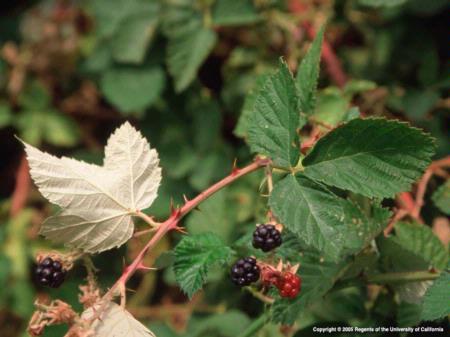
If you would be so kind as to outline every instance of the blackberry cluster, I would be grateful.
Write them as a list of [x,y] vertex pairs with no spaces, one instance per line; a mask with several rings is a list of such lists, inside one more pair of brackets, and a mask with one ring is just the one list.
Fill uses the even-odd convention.
[[282,244],[281,232],[277,230],[274,225],[268,224],[262,224],[257,227],[253,234],[253,247],[258,248],[265,252],[270,251],[278,247]]
[[47,257],[41,261],[36,268],[35,271],[36,278],[38,283],[43,286],[48,286],[53,288],[57,288],[65,281],[66,272],[63,267],[60,261],[54,260],[49,257]]
[[300,291],[301,287],[301,281],[300,277],[292,273],[288,272],[277,282],[276,286],[278,289],[281,297],[287,298],[291,298],[291,299],[296,297]]
[[254,282],[258,281],[260,276],[260,269],[257,264],[255,258],[250,257],[246,257],[237,261],[231,268],[231,276],[232,280],[236,285],[241,286],[245,286],[249,285]]

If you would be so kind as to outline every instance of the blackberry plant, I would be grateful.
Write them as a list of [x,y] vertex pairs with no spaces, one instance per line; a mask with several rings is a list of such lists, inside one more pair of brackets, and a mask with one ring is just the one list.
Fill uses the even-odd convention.
[[[116,128],[106,143],[102,165],[92,164],[73,158],[55,156],[39,149],[35,142],[23,139],[30,175],[43,197],[60,209],[41,224],[39,233],[54,244],[66,246],[61,258],[71,262],[69,269],[59,260],[49,257],[39,260],[35,273],[38,284],[62,289],[67,270],[82,263],[87,271],[86,283],[80,286],[82,312],[76,312],[71,305],[58,299],[45,304],[38,302],[28,330],[34,336],[42,335],[48,325],[64,323],[68,325],[67,337],[94,336],[155,336],[150,328],[132,316],[131,312],[144,316],[149,312],[128,311],[127,290],[135,274],[170,266],[173,273],[166,275],[190,300],[205,287],[214,287],[221,276],[228,275],[234,284],[261,302],[260,317],[240,331],[241,337],[253,336],[268,323],[278,326],[284,335],[292,336],[300,326],[298,320],[309,308],[319,311],[348,293],[351,300],[355,299],[365,316],[357,321],[362,325],[370,324],[374,312],[382,312],[376,305],[389,301],[406,306],[405,313],[414,312],[413,323],[444,318],[450,313],[449,301],[442,299],[449,294],[449,250],[425,223],[428,219],[422,211],[428,184],[434,175],[445,181],[431,198],[442,213],[448,214],[450,158],[435,159],[437,142],[428,134],[404,121],[382,117],[380,112],[369,118],[368,113],[350,105],[361,83],[345,85],[346,78],[338,77],[343,89],[332,88],[344,101],[340,113],[331,114],[324,106],[329,94],[317,91],[325,28],[317,30],[306,24],[303,31],[316,36],[304,58],[298,63],[295,53],[284,58],[256,80],[254,90],[249,91],[235,133],[244,139],[249,149],[219,180],[224,164],[220,153],[212,157],[192,156],[191,144],[180,144],[165,140],[157,144],[157,134],[148,133],[158,146],[152,144],[127,120]],[[126,19],[114,10],[99,44],[118,40],[124,46],[114,47],[110,55],[93,63],[103,69],[99,87],[110,104],[134,117],[154,103],[157,110],[166,103],[158,101],[165,86],[164,67],[146,60],[145,48],[128,48],[127,33],[146,30],[152,36],[160,20],[139,21],[140,13],[138,4]],[[217,1],[177,1],[165,4],[162,43],[167,40],[167,69],[174,81],[174,94],[187,90],[221,34],[228,35],[220,26],[238,25],[232,4]],[[91,257],[131,242],[136,242],[120,276],[104,289],[99,286],[102,272],[94,266]],[[177,168],[172,174],[181,178],[191,174],[191,187],[180,193],[181,185],[174,189],[184,199],[166,206],[171,213],[161,221],[157,198],[171,194],[172,186],[159,187],[164,181],[157,146],[165,160]],[[220,119],[217,106],[211,104],[207,114],[198,114],[192,143],[196,146],[216,146],[215,137],[224,130],[209,125]],[[258,170],[261,180],[254,174],[249,198],[221,194],[229,186]],[[221,300],[231,307],[236,302],[216,290],[213,300]],[[176,242],[175,248],[158,259],[149,252],[159,255],[169,242]],[[144,13],[160,11],[158,3],[147,2]],[[251,52],[239,49],[232,60],[246,59]],[[256,24],[261,18],[244,11],[244,19]],[[146,70],[136,76],[134,63],[145,62]],[[230,227],[230,217],[240,218],[241,228]],[[116,31],[116,23],[130,22],[122,34]],[[144,100],[134,99],[135,92],[150,93]],[[228,89],[222,100],[234,101],[232,90]],[[370,299],[366,287],[381,289]],[[193,98],[189,106],[194,113],[200,104]],[[204,175],[218,181],[210,186],[202,179]],[[168,147],[176,147],[176,156],[165,155]],[[312,324],[322,323],[320,315],[311,315]],[[77,97],[60,105],[67,106],[79,101]],[[323,56],[329,58],[330,46],[326,44]],[[233,296],[240,296],[237,287],[230,287]],[[209,8],[214,3],[222,3],[213,12]],[[330,312],[330,316],[338,321],[339,313]],[[47,107],[51,99],[43,99],[42,107]],[[185,227],[182,220],[192,212]],[[128,65],[113,68],[118,61]],[[248,224],[263,223],[255,229]],[[17,68],[21,71],[25,65],[19,62]],[[106,103],[94,97],[95,104]],[[251,215],[241,208],[252,208]],[[296,24],[281,27],[291,30]],[[283,23],[286,17],[275,17]],[[81,97],[92,97],[83,91]],[[166,237],[177,232],[170,241]],[[188,121],[179,122],[186,128]]]

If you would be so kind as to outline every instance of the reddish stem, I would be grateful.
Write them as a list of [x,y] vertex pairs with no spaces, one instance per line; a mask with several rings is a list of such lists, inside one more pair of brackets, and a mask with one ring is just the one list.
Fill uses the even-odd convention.
[[415,202],[413,197],[411,193],[409,192],[403,192],[398,195],[398,201],[403,209],[406,209],[409,213],[410,211],[411,213],[415,206]]
[[233,169],[231,174],[199,194],[198,196],[191,200],[186,202],[179,210],[180,218],[187,214],[199,204],[210,196],[218,191],[224,187],[230,184],[241,177],[259,169],[260,168],[267,166],[271,163],[270,159],[264,158],[257,158],[253,163],[241,169]]
[[146,253],[156,245],[165,234],[172,230],[177,228],[178,222],[187,214],[198,206],[202,202],[226,186],[232,183],[243,176],[255,171],[263,167],[269,166],[271,162],[269,159],[257,158],[253,163],[241,169],[236,168],[226,177],[199,194],[198,196],[191,200],[188,200],[181,208],[175,209],[167,220],[161,223],[153,236],[139,253],[131,264],[125,268],[123,273],[109,291],[105,294],[104,299],[110,300],[117,289],[125,289],[125,284],[138,269],[144,269],[143,262]]
[[16,179],[15,188],[12,197],[10,212],[10,216],[13,217],[21,211],[25,205],[29,193],[31,182],[29,171],[28,163],[25,155],[23,155],[17,172]]
[[396,222],[408,215],[412,218],[421,223],[424,223],[420,215],[423,206],[427,187],[429,182],[433,175],[447,173],[442,169],[450,167],[450,156],[432,162],[417,184],[417,191],[414,200],[410,192],[400,193],[397,199],[400,207],[395,213],[392,219],[384,231],[384,235],[388,235],[392,231]]
[[450,167],[450,156],[448,156],[446,157],[435,161],[430,165],[430,169],[431,167],[434,171],[434,169],[438,169],[444,167]]
[[429,180],[430,180],[433,175],[433,170],[430,166],[425,172],[425,173],[420,180],[418,184],[416,195],[416,198],[414,207],[411,211],[411,216],[415,218],[419,217],[420,213],[421,210],[424,204],[424,198]]
[[304,155],[311,147],[315,146],[314,145],[321,136],[320,128],[316,127],[314,128],[313,128],[308,138],[302,142],[301,147],[301,151]]
[[428,184],[433,175],[442,171],[443,168],[450,167],[450,156],[437,160],[431,163],[431,164],[422,177],[419,182],[417,188],[415,204],[413,209],[411,212],[411,216],[415,218],[419,218],[421,210],[424,204],[424,198]]
[[405,209],[400,209],[394,213],[394,215],[391,220],[387,226],[384,230],[384,235],[387,236],[388,236],[390,232],[394,229],[395,224],[409,214],[408,213]]

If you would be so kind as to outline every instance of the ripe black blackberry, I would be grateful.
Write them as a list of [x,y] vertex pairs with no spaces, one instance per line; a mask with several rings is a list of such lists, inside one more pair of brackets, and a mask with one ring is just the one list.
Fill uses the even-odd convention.
[[35,275],[38,283],[43,286],[48,286],[53,288],[57,288],[64,282],[66,273],[60,261],[54,260],[50,257],[46,257],[38,264],[35,270]]
[[232,280],[236,285],[241,286],[245,286],[249,285],[254,282],[258,281],[260,276],[260,269],[256,263],[256,259],[251,257],[247,257],[237,261],[231,268],[231,276]]
[[274,225],[268,224],[263,224],[258,226],[255,230],[253,234],[253,247],[260,249],[265,252],[270,251],[278,247],[282,244],[281,232],[277,230]]

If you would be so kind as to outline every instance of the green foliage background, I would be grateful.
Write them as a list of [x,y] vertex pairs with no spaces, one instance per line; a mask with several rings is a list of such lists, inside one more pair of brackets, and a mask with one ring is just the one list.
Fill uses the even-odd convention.
[[[45,150],[99,163],[102,149],[109,134],[126,119],[138,127],[160,153],[164,176],[158,199],[148,212],[164,220],[169,214],[169,204],[182,204],[184,194],[191,197],[230,172],[234,158],[239,163],[247,163],[253,158],[244,140],[259,137],[259,130],[247,128],[253,104],[265,104],[256,99],[256,94],[278,67],[280,55],[284,57],[286,68],[296,69],[312,42],[301,28],[297,37],[293,32],[306,20],[319,27],[327,20],[325,37],[333,46],[350,80],[340,89],[322,64],[317,99],[299,97],[304,112],[313,112],[314,121],[333,126],[357,116],[354,105],[366,116],[397,118],[429,131],[437,141],[437,158],[450,154],[450,62],[449,1],[398,0],[394,1],[370,0],[298,1],[306,5],[303,15],[294,16],[289,10],[288,0],[95,0],[91,1],[27,1],[3,3],[0,13],[0,154],[0,335],[8,337],[23,336],[36,296],[58,298],[68,301],[77,309],[78,286],[86,278],[82,266],[75,266],[64,286],[57,290],[42,289],[33,284],[31,272],[36,251],[57,249],[36,235],[41,221],[54,211],[33,187],[27,194],[27,202],[14,217],[10,213],[15,187],[16,175],[24,151],[14,135]],[[229,283],[226,271],[214,264],[214,253],[209,256],[205,290],[189,304],[187,298],[178,288],[172,268],[174,256],[169,252],[156,259],[160,251],[172,248],[182,236],[175,234],[166,240],[147,258],[149,263],[155,262],[163,271],[136,276],[129,285],[137,291],[129,295],[130,311],[152,328],[158,337],[236,336],[264,311],[264,306],[247,291],[241,291]],[[298,257],[310,296],[287,307],[281,303],[273,309],[289,321],[295,321],[299,308],[305,309],[297,323],[297,336],[309,335],[312,325],[413,326],[420,323],[418,306],[394,298],[392,289],[382,288],[374,298],[361,287],[338,289],[322,297],[332,287],[334,278],[372,267],[373,260],[368,253],[349,270],[346,262],[321,265],[323,278],[315,280],[319,256],[307,255]],[[232,245],[241,253],[257,254],[248,244],[254,224],[264,219],[266,199],[257,193],[263,174],[257,173],[239,181],[205,202],[184,221],[189,232],[196,235],[209,231],[220,236],[220,244],[204,236],[205,245],[212,245],[231,254],[223,244]],[[382,258],[385,267],[394,265],[404,272],[431,263],[444,267],[449,253],[439,259],[439,254],[423,255],[428,248],[414,245],[408,224],[400,224],[394,237],[380,240],[379,245],[394,253]],[[123,255],[129,261],[145,241],[134,240],[125,247],[95,256],[94,263],[100,270],[99,282],[107,288],[120,275]],[[423,215],[427,223],[432,224],[434,217],[449,215],[450,186],[435,178],[430,184]],[[332,171],[332,167],[320,166],[320,154],[311,153],[306,160],[305,181],[321,170]],[[269,323],[256,336],[282,336],[276,324]],[[379,184],[375,180],[357,193],[387,196],[377,190]],[[303,249],[288,236],[280,255],[292,256],[288,249]],[[303,64],[298,67],[306,79],[313,78],[318,70]],[[440,283],[433,286],[432,292],[448,292],[447,272]],[[65,327],[51,327],[44,336],[63,336]],[[296,78],[305,93],[316,84]],[[289,142],[295,128],[276,135]],[[423,235],[430,242],[437,239],[427,227]],[[296,113],[296,101],[291,103],[293,114],[300,124],[305,122]],[[333,243],[325,242],[324,248],[334,255]],[[273,198],[272,207],[282,209],[284,204]],[[287,165],[296,166],[298,153],[293,155]],[[427,324],[448,327],[448,320]],[[393,254],[409,264],[391,260]],[[288,82],[285,93],[295,90]],[[283,187],[291,188],[293,183],[286,181]],[[286,164],[282,157],[275,164]],[[335,186],[352,190],[351,186]],[[387,216],[379,211],[380,219]]]

